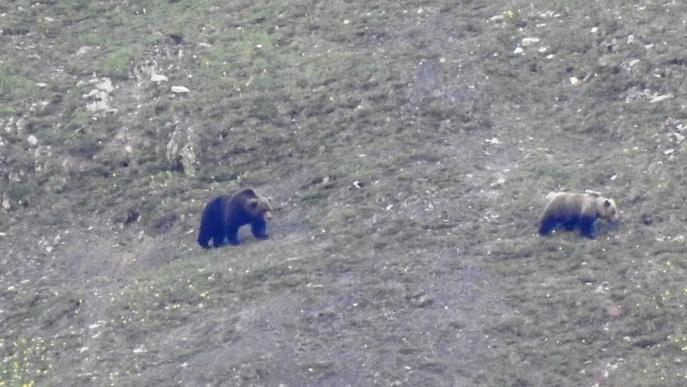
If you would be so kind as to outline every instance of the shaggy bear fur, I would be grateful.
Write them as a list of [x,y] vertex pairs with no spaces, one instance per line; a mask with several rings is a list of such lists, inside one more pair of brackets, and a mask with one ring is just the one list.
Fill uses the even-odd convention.
[[562,225],[567,231],[571,231],[577,228],[583,236],[594,239],[594,223],[598,217],[609,222],[615,222],[617,210],[614,200],[603,197],[597,193],[575,193],[559,192],[546,195],[549,200],[546,206],[540,224],[539,235],[547,235],[558,225]]
[[215,198],[208,203],[203,211],[198,239],[198,244],[204,248],[209,248],[211,239],[214,247],[224,246],[226,239],[230,245],[239,245],[238,230],[243,225],[250,224],[253,235],[259,239],[268,239],[267,221],[271,219],[271,209],[267,199],[256,194],[253,189],[244,189],[231,196],[224,195]]

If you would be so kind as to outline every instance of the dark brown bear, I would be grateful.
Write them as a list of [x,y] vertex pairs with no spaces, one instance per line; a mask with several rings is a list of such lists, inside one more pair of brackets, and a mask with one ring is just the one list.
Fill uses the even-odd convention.
[[243,225],[250,224],[253,235],[259,239],[268,239],[267,221],[271,219],[271,209],[267,199],[256,194],[253,189],[244,189],[231,196],[224,195],[215,198],[208,203],[203,211],[198,239],[198,243],[204,248],[209,248],[212,239],[212,246],[217,247],[225,245],[225,240],[232,245],[239,245],[238,230]]
[[577,228],[586,238],[594,238],[593,227],[595,221],[599,218],[603,219],[609,222],[615,222],[617,210],[614,200],[603,197],[598,193],[594,192],[579,193],[555,192],[546,196],[549,200],[546,206],[540,224],[539,233],[542,235],[547,235],[558,225],[562,225],[567,231],[571,231]]

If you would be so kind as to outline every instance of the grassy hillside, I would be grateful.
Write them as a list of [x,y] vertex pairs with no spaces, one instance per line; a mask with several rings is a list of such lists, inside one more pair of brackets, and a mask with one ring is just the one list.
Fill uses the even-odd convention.
[[[271,1],[8,1],[0,4],[0,252],[0,385],[486,385],[491,386],[682,385],[687,377],[685,315],[687,261],[684,232],[686,107],[684,27],[687,5],[667,0],[617,1]],[[245,229],[242,246],[202,251],[195,242],[200,213],[207,200],[247,185],[272,198],[275,208],[270,241],[255,241]],[[599,224],[599,238],[590,241],[568,232],[540,238],[535,232],[546,192],[561,190],[599,190],[619,203],[621,222],[615,226]]]

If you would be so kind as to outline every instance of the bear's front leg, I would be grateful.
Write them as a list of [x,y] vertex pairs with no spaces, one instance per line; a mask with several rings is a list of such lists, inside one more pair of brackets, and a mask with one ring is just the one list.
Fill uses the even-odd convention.
[[269,239],[269,235],[267,231],[267,225],[265,221],[255,221],[251,223],[251,230],[255,238],[263,240],[268,239]]
[[595,218],[591,217],[582,217],[579,223],[580,230],[582,235],[590,239],[594,239],[593,229]]

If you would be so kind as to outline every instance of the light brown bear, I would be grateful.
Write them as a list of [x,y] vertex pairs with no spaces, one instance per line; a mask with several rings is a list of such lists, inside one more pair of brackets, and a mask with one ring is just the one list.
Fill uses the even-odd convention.
[[543,236],[549,234],[559,224],[563,226],[567,231],[571,231],[577,228],[583,236],[592,239],[594,238],[594,223],[598,217],[609,222],[615,222],[617,219],[617,210],[614,200],[601,196],[598,192],[588,191],[584,193],[554,192],[547,195],[548,202],[545,208],[543,216],[540,223],[539,234]]
[[216,197],[208,203],[203,211],[198,239],[198,243],[204,248],[209,248],[211,239],[215,248],[225,245],[225,240],[232,245],[239,245],[238,231],[241,226],[250,224],[253,235],[258,239],[268,239],[267,222],[272,217],[269,202],[266,198],[259,195],[252,189],[248,188],[240,191],[230,196],[225,195]]

